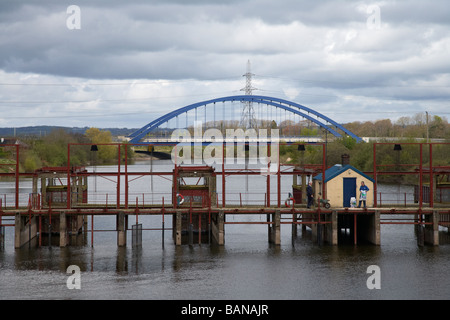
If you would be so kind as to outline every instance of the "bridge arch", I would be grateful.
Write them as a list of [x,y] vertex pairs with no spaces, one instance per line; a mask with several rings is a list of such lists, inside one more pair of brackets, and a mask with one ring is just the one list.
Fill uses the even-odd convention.
[[152,121],[130,135],[130,143],[138,143],[149,133],[164,123],[182,114],[194,109],[205,106],[214,104],[220,102],[232,102],[236,101],[245,102],[252,102],[269,105],[278,108],[283,109],[291,113],[295,114],[312,121],[338,138],[343,136],[333,128],[336,128],[360,142],[362,139],[341,125],[330,118],[310,108],[304,106],[300,104],[279,98],[255,95],[237,95],[235,96],[231,96],[212,99],[188,105],[170,112]]

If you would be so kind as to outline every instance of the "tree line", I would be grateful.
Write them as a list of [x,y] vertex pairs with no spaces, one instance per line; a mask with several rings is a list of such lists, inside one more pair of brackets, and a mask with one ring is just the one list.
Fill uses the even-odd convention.
[[[47,166],[67,166],[68,145],[71,144],[70,155],[70,165],[108,164],[117,163],[118,151],[116,145],[101,145],[114,142],[110,131],[93,128],[89,128],[83,133],[71,133],[63,129],[57,129],[42,137],[25,137],[21,140],[26,147],[22,147],[20,151],[20,167],[22,172],[32,172],[39,168]],[[450,125],[445,117],[432,116],[419,113],[410,117],[402,117],[394,122],[388,119],[379,120],[372,122],[353,122],[343,125],[358,136],[399,138],[400,143],[411,142],[416,142],[415,138],[423,138],[424,143],[427,137],[450,140]],[[354,139],[347,137],[337,139],[329,136],[326,145],[326,158],[327,166],[331,166],[337,163],[341,163],[341,156],[347,153],[350,157],[350,164],[364,172],[371,172],[373,168],[373,143],[357,143]],[[411,144],[405,144],[400,152],[394,152],[391,145],[379,145],[377,153],[377,164],[389,166],[392,170],[394,165],[398,165],[398,170],[410,170],[401,164],[419,164],[419,154],[417,145]],[[296,146],[280,145],[280,155],[283,163],[299,164],[303,163],[318,164],[322,162],[322,149],[316,146],[307,146],[305,152],[299,152]],[[289,130],[297,135],[324,135],[324,131],[311,126],[304,122],[296,124],[290,123],[282,123],[278,124],[274,121],[268,121],[260,125],[269,129]],[[448,158],[449,148],[445,145],[435,145],[433,151],[433,165],[450,165]],[[14,162],[13,151],[0,150],[0,160]],[[222,129],[238,127],[238,122],[218,122]],[[130,147],[121,149],[122,159],[126,149],[128,153],[128,159],[132,160],[134,154]],[[428,149],[423,152],[423,162],[425,166],[429,163]],[[91,151],[91,144],[99,144],[98,151]]]
[[[76,133],[71,133],[63,129],[57,129],[42,137],[26,137],[21,139],[20,158],[19,157],[21,171],[26,172],[31,172],[42,167],[54,167],[67,166],[68,161],[69,143],[70,145],[70,165],[75,166],[108,164],[117,162],[118,154],[118,150],[117,145],[113,145],[113,140],[110,131],[93,128],[88,128],[84,134]],[[129,148],[120,149],[122,158],[126,149],[131,160],[133,155]],[[91,146],[93,144],[98,145],[95,151]],[[103,144],[112,144],[110,145],[101,145]]]
[[344,126],[349,130],[358,136],[371,137],[387,137],[410,138],[421,138],[450,139],[450,126],[446,117],[441,117],[437,115],[432,116],[425,113],[418,113],[412,116],[405,116],[401,117],[394,122],[389,119],[378,120],[373,122],[371,121],[361,122],[357,121],[345,124]]

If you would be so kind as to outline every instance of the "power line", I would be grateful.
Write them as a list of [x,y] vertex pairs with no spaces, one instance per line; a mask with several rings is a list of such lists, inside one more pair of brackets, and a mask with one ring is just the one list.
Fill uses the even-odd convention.
[[[101,99],[79,100],[59,100],[47,101],[43,100],[27,101],[1,101],[0,99],[0,104],[49,104],[72,103],[81,103],[104,102],[141,102],[158,99],[169,99],[182,98],[204,96],[208,96],[214,94],[229,94],[230,90],[225,92],[219,92],[203,94],[188,95],[178,96],[166,96],[154,97],[140,98],[118,99]],[[231,91],[232,93],[236,91]]]
[[132,86],[141,85],[153,85],[159,82],[165,81],[173,83],[193,82],[216,81],[231,80],[233,79],[238,81],[238,77],[234,76],[232,77],[226,77],[211,79],[173,79],[175,80],[167,79],[156,79],[151,82],[128,82],[106,83],[90,83],[86,82],[70,83],[0,83],[0,86],[45,86],[66,87],[89,86],[127,86],[134,85]]
[[300,82],[309,83],[319,83],[340,85],[345,84],[352,85],[360,87],[362,86],[375,87],[393,87],[406,88],[415,87],[432,88],[436,87],[437,88],[448,88],[448,85],[418,85],[410,84],[406,85],[384,84],[377,83],[373,82],[353,82],[341,80],[343,81],[318,80],[303,79],[284,77],[279,76],[261,75],[255,74],[256,77],[272,79],[278,79],[283,80]]
[[146,112],[141,112],[119,113],[110,113],[94,114],[72,115],[74,114],[68,115],[63,115],[35,116],[1,116],[0,119],[52,119],[75,118],[86,118],[109,117],[122,116],[139,115],[144,114],[159,113],[159,111],[148,111]]

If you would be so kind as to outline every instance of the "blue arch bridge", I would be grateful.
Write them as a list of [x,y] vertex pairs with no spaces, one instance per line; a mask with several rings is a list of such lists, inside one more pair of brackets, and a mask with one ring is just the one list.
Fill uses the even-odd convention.
[[[236,103],[238,103],[238,108],[242,104],[248,104],[257,105],[255,117],[266,120],[266,124],[276,120],[281,123],[283,119],[283,110],[285,122],[295,123],[295,119],[300,118],[308,120],[320,128],[324,129],[325,133],[330,133],[335,137],[339,138],[345,135],[352,137],[359,143],[362,139],[332,119],[312,109],[297,103],[274,97],[255,95],[237,95],[212,99],[191,104],[172,111],[152,121],[130,135],[129,140],[130,144],[153,144],[164,141],[166,144],[168,139],[156,138],[156,132],[160,131],[164,124],[168,124],[172,120],[176,119],[176,124],[171,126],[179,127],[179,118],[185,115],[186,125],[187,128],[189,124],[189,118],[188,113],[194,113],[190,120],[209,122],[215,127],[218,119],[225,121],[228,115],[230,119],[236,119]],[[291,132],[290,137],[284,137],[283,140],[293,142],[302,140],[299,135]],[[245,129],[249,124],[240,123],[241,128]],[[232,103],[231,107],[226,107],[224,103]],[[203,143],[208,143],[211,141],[203,141]],[[205,115],[199,115],[203,111]],[[266,106],[265,111],[263,106]]]

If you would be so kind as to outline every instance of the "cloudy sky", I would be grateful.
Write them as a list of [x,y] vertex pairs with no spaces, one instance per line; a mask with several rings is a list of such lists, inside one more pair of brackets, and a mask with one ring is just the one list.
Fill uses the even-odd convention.
[[270,96],[291,100],[316,110],[341,123],[403,117],[426,111],[447,118],[450,113],[450,3],[446,0],[351,1],[337,0],[308,1],[304,0],[139,0],[133,1],[105,0],[0,0],[0,127],[18,127],[32,125],[52,125],[138,128],[169,111],[197,102],[213,98],[242,94],[247,61],[251,60],[254,94]]

